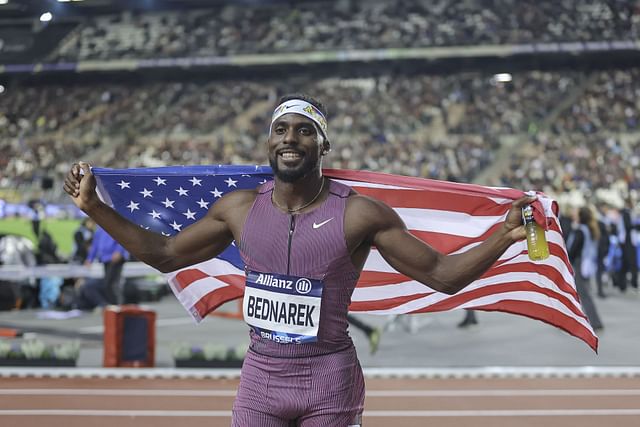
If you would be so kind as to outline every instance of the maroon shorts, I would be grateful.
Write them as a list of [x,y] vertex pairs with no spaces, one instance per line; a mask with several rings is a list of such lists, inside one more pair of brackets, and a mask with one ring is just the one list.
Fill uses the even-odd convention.
[[354,346],[344,350],[326,355],[296,358],[279,358],[264,356],[249,350],[244,361],[239,388],[233,407],[232,427],[284,427],[295,426],[308,427],[331,426],[336,427],[359,426],[364,404],[364,379]]

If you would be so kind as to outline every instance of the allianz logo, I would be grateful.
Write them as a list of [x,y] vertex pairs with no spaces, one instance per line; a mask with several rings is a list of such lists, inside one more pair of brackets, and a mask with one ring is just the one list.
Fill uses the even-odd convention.
[[269,274],[264,274],[260,273],[257,278],[255,283],[267,287],[269,287],[292,290],[295,287],[296,292],[300,294],[308,294],[312,289],[312,284],[310,280],[305,278],[300,278],[295,281],[287,279],[280,279]]

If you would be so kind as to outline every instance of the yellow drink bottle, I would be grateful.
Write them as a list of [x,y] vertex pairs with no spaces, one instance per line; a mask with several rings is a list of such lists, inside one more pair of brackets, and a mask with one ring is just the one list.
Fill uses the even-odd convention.
[[522,211],[523,221],[526,233],[527,245],[529,258],[536,261],[545,259],[549,257],[549,249],[544,230],[540,225],[535,222],[533,215],[533,209],[530,205],[523,207]]

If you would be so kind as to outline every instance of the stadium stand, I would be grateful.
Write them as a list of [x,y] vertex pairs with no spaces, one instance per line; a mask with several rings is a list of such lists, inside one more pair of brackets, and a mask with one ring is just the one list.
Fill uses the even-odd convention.
[[[270,1],[249,5],[221,4],[176,10],[114,10],[65,16],[46,25],[25,19],[0,21],[0,60],[6,66],[0,98],[0,185],[28,195],[49,174],[58,180],[48,198],[60,197],[59,182],[71,159],[84,158],[110,167],[155,166],[166,164],[265,163],[264,153],[254,148],[264,139],[271,107],[281,93],[295,91],[314,93],[328,105],[334,150],[327,166],[373,170],[442,179],[541,189],[553,194],[576,189],[594,193],[614,186],[622,199],[638,188],[638,69],[609,64],[612,69],[600,70],[583,61],[570,62],[571,53],[560,54],[568,64],[558,65],[532,48],[530,63],[512,68],[504,81],[493,75],[500,62],[479,58],[484,46],[570,42],[612,42],[637,40],[640,17],[639,2],[611,0],[542,2],[526,1],[406,1],[316,0],[282,7],[282,2]],[[382,49],[441,48],[455,56],[459,46],[468,46],[471,55],[464,67],[423,70],[424,62],[398,60],[355,65],[320,71],[311,65],[290,78],[282,79],[291,64],[309,61],[314,52]],[[128,76],[124,70],[136,61],[182,57],[199,58],[218,56],[234,61],[241,55],[261,55],[268,59],[272,53],[299,53],[297,57],[267,72],[257,66],[239,74],[196,73],[177,62],[164,64],[171,72],[171,78],[144,78],[144,73]],[[73,64],[73,71],[56,71],[59,77],[22,77],[37,69],[39,62]],[[97,77],[82,79],[89,62],[98,60]],[[31,67],[25,72],[9,67],[20,60]],[[111,65],[121,74],[109,74]],[[599,45],[606,52],[614,45]]]
[[85,19],[51,55],[52,59],[63,61],[110,59],[248,54],[278,52],[302,52],[338,49],[362,49],[523,43],[569,41],[636,40],[638,33],[637,12],[630,2],[594,0],[578,2],[566,0],[556,2],[518,1],[514,0],[482,2],[473,0],[459,1],[452,0],[384,1],[347,0],[338,2],[316,1],[284,7],[280,4],[255,5],[251,7],[230,5],[213,9],[139,14],[128,11],[119,14]]

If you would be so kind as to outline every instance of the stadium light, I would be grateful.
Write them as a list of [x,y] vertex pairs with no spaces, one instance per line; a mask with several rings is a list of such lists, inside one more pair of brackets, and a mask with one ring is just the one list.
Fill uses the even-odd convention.
[[50,12],[44,12],[40,17],[40,21],[43,22],[48,22],[52,20],[53,16]]
[[0,5],[4,5],[8,4],[8,1],[10,0],[0,0]]
[[[0,85],[0,94],[4,93],[5,89],[6,88],[2,85]],[[3,1],[1,0],[0,0],[0,2]],[[4,3],[0,3],[1,4],[2,4]]]
[[512,75],[508,73],[498,73],[493,76],[493,79],[497,82],[502,83],[511,82],[512,80]]

